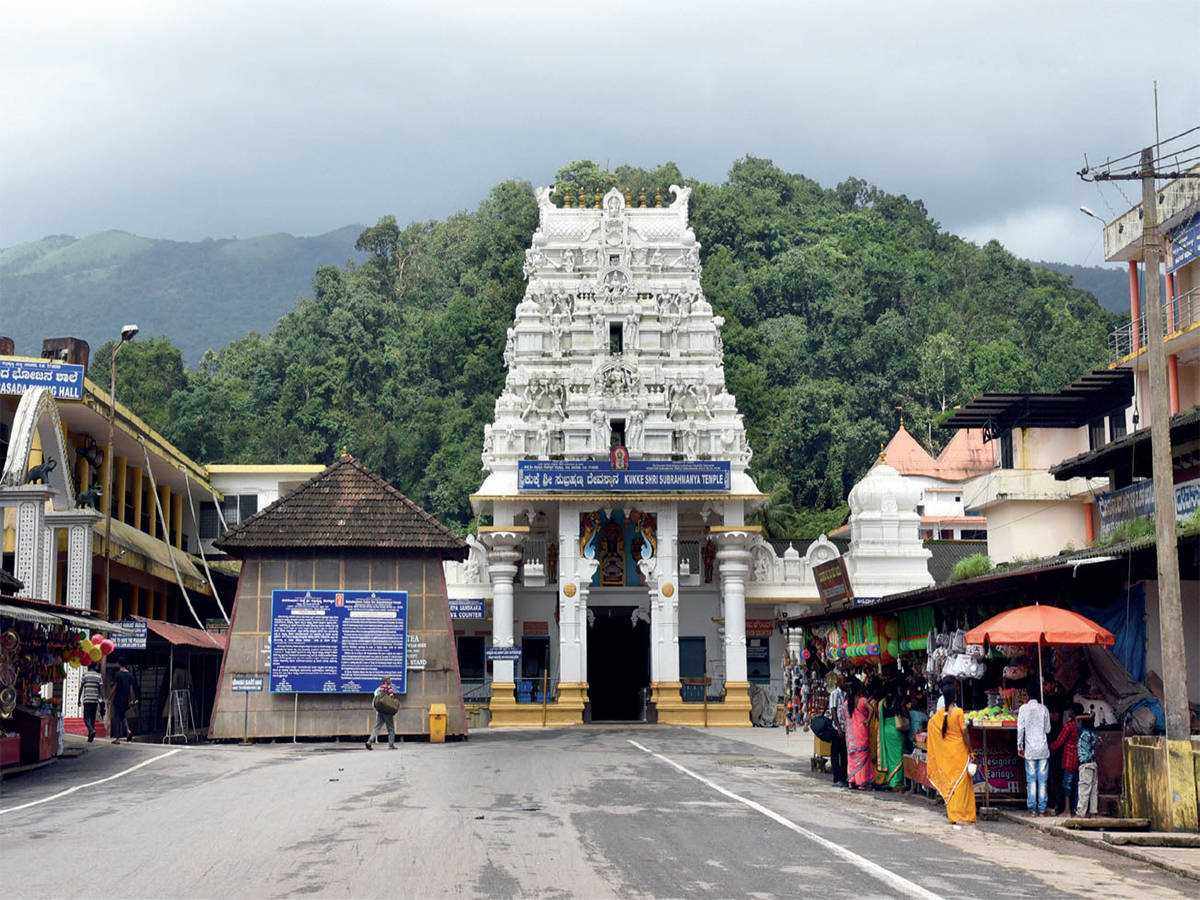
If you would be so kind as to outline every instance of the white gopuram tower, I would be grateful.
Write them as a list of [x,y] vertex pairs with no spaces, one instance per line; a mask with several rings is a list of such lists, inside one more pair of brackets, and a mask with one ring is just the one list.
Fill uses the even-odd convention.
[[[680,683],[680,627],[690,636],[688,667],[709,680],[709,723],[748,724],[746,600],[756,543],[770,549],[744,517],[763,497],[746,471],[751,456],[741,415],[725,386],[720,326],[701,290],[698,243],[688,224],[689,188],[671,187],[671,205],[636,206],[616,189],[556,206],[550,187],[538,190],[539,224],[526,257],[527,290],[508,331],[504,356],[508,376],[483,442],[484,483],[471,499],[477,512],[491,515],[494,524],[482,527],[470,560],[451,574],[452,596],[468,596],[476,584],[492,602],[491,647],[523,649],[516,662],[492,657],[491,714],[494,725],[580,722],[587,707],[594,719],[637,717],[637,700],[661,721],[697,722],[702,704],[685,703]],[[543,671],[551,686],[552,702],[520,703],[540,691]],[[778,582],[784,582],[784,561],[772,551],[762,565],[778,569]],[[790,581],[798,586],[803,574],[798,558]],[[546,655],[536,640],[545,633]]]

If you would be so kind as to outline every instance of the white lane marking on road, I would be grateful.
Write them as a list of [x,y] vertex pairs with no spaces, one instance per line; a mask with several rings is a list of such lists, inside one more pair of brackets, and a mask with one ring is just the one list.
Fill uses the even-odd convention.
[[16,806],[0,810],[0,815],[18,811],[58,799],[74,793],[80,790],[105,783],[127,775],[143,767],[177,753],[181,752],[182,748],[177,748],[143,761],[127,769],[101,779],[69,788],[47,797]]
[[737,794],[723,787],[661,754],[651,750],[632,739],[628,739],[629,743],[725,796],[743,804],[835,854],[870,876],[882,882],[906,896],[926,900],[941,900],[940,896],[852,851],[799,825],[754,801]]

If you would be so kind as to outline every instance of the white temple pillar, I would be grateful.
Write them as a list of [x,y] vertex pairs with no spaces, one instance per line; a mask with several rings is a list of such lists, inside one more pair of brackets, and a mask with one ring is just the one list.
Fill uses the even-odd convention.
[[[65,591],[65,605],[71,608],[91,611],[92,604],[92,588],[94,523],[103,517],[91,509],[76,509],[64,512],[49,512],[46,517],[51,531],[60,527],[67,531],[67,561]],[[78,701],[79,687],[83,672],[83,668],[69,668],[66,673],[63,690],[63,714],[67,717],[79,717],[82,713]]]
[[16,507],[15,548],[15,577],[23,582],[23,588],[18,591],[18,596],[49,600],[40,593],[45,586],[46,546],[46,505],[53,493],[51,487],[40,485],[24,485],[19,487],[5,489],[7,504]]
[[[480,537],[488,548],[488,566],[493,588],[492,647],[514,647],[514,583],[520,557],[519,547],[528,532],[528,526],[489,526],[489,530],[480,532]],[[492,724],[515,724],[505,719],[505,712],[516,707],[514,672],[514,663],[510,660],[497,660],[492,661],[493,668],[490,709]]]
[[657,550],[651,588],[652,667],[652,683],[670,685],[671,689],[678,690],[679,675],[678,622],[679,588],[678,567],[678,511],[676,503],[659,507],[657,514]]
[[581,610],[579,576],[577,571],[580,511],[578,507],[562,503],[559,509],[558,549],[559,569],[558,573],[559,603],[559,671],[560,693],[562,685],[575,685],[587,680],[582,654],[583,649],[579,626]]
[[749,545],[752,535],[749,531],[735,530],[721,530],[716,534],[718,545],[717,557],[723,603],[725,635],[725,712],[728,719],[720,724],[749,725],[749,705],[745,624],[745,585],[749,569],[750,558]]

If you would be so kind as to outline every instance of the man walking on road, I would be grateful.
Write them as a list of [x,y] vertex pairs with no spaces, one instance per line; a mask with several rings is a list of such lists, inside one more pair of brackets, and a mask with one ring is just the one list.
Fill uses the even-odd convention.
[[113,679],[113,685],[109,700],[112,710],[112,723],[113,743],[118,743],[123,736],[127,742],[132,742],[132,734],[128,721],[129,708],[137,703],[137,687],[135,678],[122,661]]
[[373,750],[373,744],[378,742],[379,735],[381,728],[387,727],[389,750],[396,750],[394,717],[399,708],[399,701],[391,685],[391,680],[390,676],[384,676],[373,695],[373,706],[376,711],[376,720],[370,736],[366,742],[366,749]]
[[92,663],[83,674],[81,680],[78,699],[82,708],[83,719],[87,730],[89,743],[94,741],[96,728],[95,724],[98,710],[103,698],[103,679],[96,665]]
[[845,693],[841,685],[841,676],[835,676],[833,688],[829,691],[828,715],[835,731],[831,745],[831,763],[834,784],[848,787],[846,730],[847,722],[847,712],[845,706]]

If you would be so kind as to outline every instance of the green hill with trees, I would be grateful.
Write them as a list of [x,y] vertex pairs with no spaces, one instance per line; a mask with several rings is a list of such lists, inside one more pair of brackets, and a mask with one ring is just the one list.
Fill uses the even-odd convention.
[[[776,535],[818,530],[837,518],[845,494],[874,460],[902,410],[909,428],[935,447],[949,438],[934,427],[945,411],[983,390],[1053,390],[1103,362],[1111,315],[1063,276],[1018,259],[994,242],[978,247],[943,231],[918,200],[890,194],[852,177],[830,189],[763,159],[737,160],[721,185],[687,180],[671,162],[652,170],[622,167],[611,173],[590,162],[571,163],[558,173],[557,185],[590,194],[615,186],[652,197],[675,182],[692,185],[692,225],[703,246],[703,287],[724,325],[727,381],[745,415],[754,452],[752,473],[773,499],[767,520]],[[172,389],[132,400],[191,456],[205,461],[326,462],[346,448],[441,518],[464,525],[471,520],[467,497],[479,484],[482,431],[505,379],[501,359],[506,330],[525,288],[521,265],[538,217],[531,185],[511,180],[497,185],[475,211],[401,227],[389,216],[358,237],[363,263],[320,267],[312,278],[312,293],[268,332],[241,337],[185,369],[182,356],[167,345],[136,344],[120,357],[124,383],[171,374]]]
[[106,231],[80,238],[58,235],[0,250],[0,333],[13,338],[21,354],[38,355],[44,337],[69,335],[83,338],[96,347],[125,322],[137,322],[145,334],[169,335],[193,363],[208,349],[217,348],[248,331],[268,331],[310,288],[312,272],[320,266],[362,259],[353,247],[361,227],[349,226],[311,238],[280,234],[248,238],[181,242],[147,238],[121,231]]

